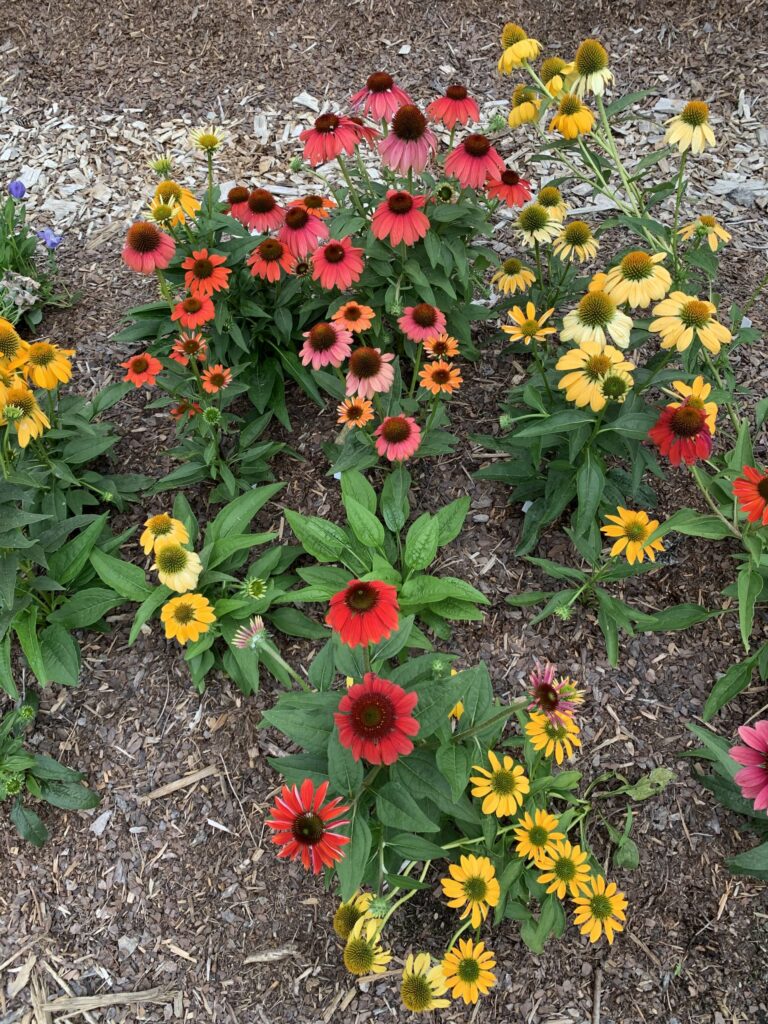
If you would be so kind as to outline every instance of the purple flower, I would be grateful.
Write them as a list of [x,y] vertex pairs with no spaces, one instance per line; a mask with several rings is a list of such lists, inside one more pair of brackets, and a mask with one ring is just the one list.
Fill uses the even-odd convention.
[[21,180],[17,179],[11,182],[8,186],[8,191],[12,198],[19,200],[23,199],[26,193],[26,189],[24,184]]
[[47,227],[36,232],[37,237],[43,242],[47,249],[54,250],[62,243],[63,236],[55,233],[51,228]]

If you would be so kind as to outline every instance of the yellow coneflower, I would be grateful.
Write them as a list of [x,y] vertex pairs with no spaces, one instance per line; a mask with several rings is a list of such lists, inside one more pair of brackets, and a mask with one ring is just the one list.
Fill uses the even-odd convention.
[[583,220],[574,220],[564,227],[556,239],[553,248],[554,253],[564,262],[569,261],[575,261],[584,262],[595,257],[599,248],[599,244],[592,231],[591,227]]
[[17,367],[25,360],[29,344],[21,338],[10,321],[0,317],[0,366],[6,366],[13,362]]
[[69,358],[75,354],[75,349],[63,349],[47,341],[29,343],[23,360],[15,364],[14,368],[22,367],[24,376],[32,380],[36,386],[49,390],[56,388],[60,383],[66,383],[70,380],[72,373],[72,366]]
[[[664,253],[649,254],[640,250],[635,250],[626,254],[617,266],[610,269],[602,281],[602,289],[617,304],[627,303],[632,309],[647,306],[652,302],[662,300],[672,284],[671,276],[664,266],[660,265],[666,257]],[[593,282],[589,287],[593,290]]]
[[[706,422],[713,437],[716,430],[716,421],[718,413],[718,406],[714,401],[706,401],[711,392],[711,385],[705,382],[703,377],[699,375],[693,381],[691,385],[679,380],[672,381],[672,388],[683,398],[685,403],[690,407],[703,410],[706,417]],[[673,403],[668,404],[668,408],[679,408],[683,403]]]
[[480,995],[485,995],[496,983],[496,978],[492,971],[496,964],[494,954],[485,948],[484,942],[475,942],[471,939],[460,938],[455,946],[447,953],[442,962],[442,970],[447,985],[454,999],[461,998],[467,1005],[477,1003]]
[[567,214],[568,207],[559,188],[553,185],[548,185],[541,188],[536,198],[536,202],[547,210],[551,218],[555,219],[562,222]]
[[634,385],[634,381],[630,373],[625,370],[610,368],[598,383],[598,389],[606,403],[622,404]]
[[589,291],[582,298],[576,308],[568,312],[563,319],[563,328],[560,333],[561,340],[574,342],[578,344],[590,341],[606,344],[609,338],[617,345],[624,349],[628,346],[633,322],[631,318],[618,309],[617,303],[603,291]]
[[41,436],[44,429],[50,429],[50,422],[38,405],[33,392],[23,383],[7,388],[0,402],[0,427],[11,423],[15,430],[19,446],[23,448],[27,447],[31,439]]
[[473,770],[480,772],[479,776],[470,777],[470,781],[473,785],[471,795],[482,799],[482,813],[487,814],[496,814],[497,818],[512,815],[522,803],[525,796],[530,790],[530,783],[521,765],[515,763],[510,756],[504,755],[502,762],[493,751],[488,751],[489,769],[473,764]]
[[174,541],[180,544],[186,544],[189,540],[189,535],[186,527],[183,522],[165,513],[161,513],[147,519],[144,524],[145,528],[141,535],[139,540],[145,555],[149,555],[159,541],[166,540]]
[[355,925],[366,915],[373,899],[373,893],[365,893],[357,890],[348,900],[341,902],[334,915],[332,925],[337,936],[341,939],[346,941]]
[[493,865],[489,858],[472,855],[461,855],[459,864],[448,864],[449,877],[441,878],[441,886],[451,908],[464,908],[460,920],[470,917],[472,928],[478,928],[486,918],[489,910],[498,904],[500,896],[500,888]]
[[654,317],[649,326],[649,330],[662,336],[661,348],[666,349],[676,348],[679,353],[685,351],[696,337],[706,349],[714,355],[718,355],[722,345],[730,343],[732,335],[729,329],[716,320],[717,309],[713,303],[679,291],[675,291],[653,308]]
[[651,520],[645,511],[634,511],[618,506],[616,515],[606,515],[607,525],[601,526],[601,532],[615,540],[609,555],[614,558],[623,552],[630,565],[643,561],[646,555],[650,561],[655,561],[656,553],[665,550],[662,541],[658,539],[648,543],[649,539],[659,525],[659,520]]
[[508,117],[508,123],[511,128],[516,128],[523,124],[535,122],[541,105],[541,100],[533,89],[523,84],[519,84],[514,90],[511,99],[511,108]]
[[195,588],[202,570],[202,566],[199,556],[183,547],[180,543],[169,538],[161,538],[156,541],[154,553],[155,561],[152,567],[157,571],[161,583],[180,594]]
[[505,260],[500,267],[493,275],[491,279],[491,284],[496,286],[500,293],[507,295],[515,293],[516,291],[525,292],[535,280],[535,274],[518,259],[512,257]]
[[226,139],[226,133],[220,128],[212,126],[208,126],[195,129],[189,133],[189,141],[191,146],[207,154],[210,154],[218,150]]
[[589,889],[589,877],[590,871],[587,861],[587,855],[578,845],[562,840],[554,844],[554,848],[542,855],[539,867],[543,873],[539,875],[538,880],[541,884],[546,885],[548,893],[554,893],[562,900],[567,893],[576,898]]
[[192,593],[171,599],[162,606],[161,619],[165,627],[165,634],[168,639],[176,639],[182,646],[189,641],[197,641],[201,635],[207,632],[216,619],[211,603],[201,594]]
[[564,88],[565,76],[572,65],[567,64],[562,58],[555,56],[551,56],[543,61],[540,68],[539,76],[546,87],[548,92],[553,98],[557,98],[562,92]]
[[24,385],[25,383],[23,379],[10,365],[4,366],[0,362],[0,407],[4,402],[8,390]]
[[613,882],[608,884],[602,876],[592,876],[583,891],[583,895],[578,896],[573,899],[576,909],[574,915],[574,923],[592,943],[596,943],[604,932],[607,940],[611,945],[615,933],[623,931],[627,904],[626,897]]
[[685,153],[689,148],[694,155],[703,152],[708,145],[715,146],[716,142],[715,136],[709,122],[709,107],[704,101],[694,100],[687,103],[679,115],[673,117],[666,122],[668,126],[665,135],[665,141],[670,145],[677,145],[680,153]]
[[530,858],[536,866],[540,866],[542,858],[545,854],[553,852],[557,841],[565,839],[565,834],[559,831],[559,821],[557,817],[543,809],[536,809],[533,818],[528,811],[519,820],[514,830],[514,834],[516,841],[516,851],[521,858]]
[[530,720],[525,727],[525,732],[534,749],[538,751],[543,751],[546,758],[554,755],[557,765],[561,764],[566,756],[572,758],[575,746],[580,748],[579,727],[570,715],[561,715],[555,723],[547,715],[531,712]]
[[520,306],[515,306],[507,312],[514,325],[502,325],[501,330],[508,335],[511,341],[519,341],[528,346],[532,341],[545,342],[548,335],[557,333],[555,328],[545,324],[554,311],[554,306],[538,316],[533,302],[527,302],[525,313]]
[[348,937],[344,951],[343,958],[345,966],[350,973],[357,976],[384,972],[392,958],[392,954],[383,948],[380,937],[380,922],[374,919],[363,917],[354,925]]
[[557,112],[550,122],[549,131],[556,130],[566,139],[576,139],[579,135],[591,132],[594,124],[594,114],[581,101],[574,93],[566,93],[561,96]]
[[151,220],[160,225],[167,228],[174,223],[178,223],[178,216],[184,217],[183,213],[177,203],[172,199],[165,200],[155,195],[150,202],[148,209],[148,214]]
[[502,32],[502,44],[504,48],[498,63],[498,69],[501,74],[510,74],[513,69],[520,67],[523,63],[537,58],[541,50],[540,42],[529,37],[521,26],[511,22],[504,25]]
[[186,217],[194,218],[201,207],[201,203],[196,198],[190,190],[174,181],[168,178],[158,183],[155,190],[155,198],[165,203],[171,202],[177,207],[176,217],[170,222],[174,225],[184,223]]
[[607,52],[600,42],[594,39],[586,39],[579,45],[573,63],[572,70],[567,79],[566,85],[575,95],[581,98],[588,93],[592,93],[598,96],[602,96],[608,83],[612,81],[613,75],[609,68],[609,60]]
[[726,245],[731,239],[732,235],[722,227],[713,215],[701,215],[694,221],[682,227],[678,233],[684,241],[690,241],[694,236],[706,238],[708,246],[712,252],[717,252],[721,240]]
[[448,989],[441,965],[433,966],[431,956],[427,953],[421,953],[416,956],[409,954],[406,959],[402,976],[400,992],[404,1007],[415,1014],[449,1007],[450,1000],[440,998]]
[[567,400],[573,402],[578,407],[589,406],[596,413],[605,407],[606,399],[601,386],[604,379],[608,374],[621,371],[630,372],[635,369],[634,364],[626,360],[622,352],[610,345],[603,346],[599,342],[590,341],[581,343],[577,349],[572,349],[559,359],[555,368],[562,371],[567,371],[558,384],[558,388],[565,390]]
[[516,225],[525,245],[532,248],[538,243],[543,244],[553,241],[560,231],[560,223],[552,218],[548,210],[536,201],[524,207],[519,213]]

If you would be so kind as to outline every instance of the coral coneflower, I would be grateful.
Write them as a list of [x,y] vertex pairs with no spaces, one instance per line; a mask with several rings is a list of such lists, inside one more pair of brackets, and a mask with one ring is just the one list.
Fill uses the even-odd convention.
[[398,320],[399,327],[409,340],[416,342],[422,342],[445,333],[446,326],[446,317],[438,308],[428,303],[424,302],[414,306],[406,307],[402,315]]
[[448,864],[449,877],[441,878],[440,882],[449,907],[456,909],[463,908],[460,919],[470,918],[472,928],[479,928],[488,915],[488,910],[498,904],[500,897],[500,887],[493,864],[488,857],[479,857],[471,855],[461,855],[459,864]]
[[454,84],[447,87],[444,95],[433,101],[426,108],[427,115],[432,120],[443,125],[450,130],[454,129],[457,124],[466,125],[471,121],[478,122],[480,118],[479,108],[475,100],[469,96],[468,91],[464,85]]
[[207,354],[207,344],[202,334],[182,332],[172,347],[169,358],[183,366],[188,365],[190,358],[195,358],[199,361],[204,361]]
[[618,265],[608,271],[602,284],[603,290],[617,304],[627,303],[631,308],[645,307],[664,298],[672,283],[670,274],[661,264],[666,257],[664,253],[649,254],[640,250],[633,250],[625,255]]
[[514,831],[514,836],[516,840],[516,851],[519,857],[530,858],[537,867],[541,866],[542,858],[553,851],[555,842],[566,838],[565,834],[559,831],[559,819],[543,809],[536,808],[533,818],[528,811],[519,819]]
[[144,385],[151,386],[155,384],[157,375],[162,371],[162,364],[158,359],[148,353],[140,353],[119,364],[127,371],[123,380],[132,383],[138,388]]
[[414,104],[408,104],[400,107],[392,119],[390,130],[386,137],[379,142],[379,153],[385,166],[404,175],[410,170],[423,172],[437,148],[437,139],[428,125],[426,118]]
[[608,525],[601,526],[601,532],[614,540],[610,553],[611,558],[623,552],[629,564],[642,563],[646,555],[650,561],[655,561],[656,553],[664,550],[663,542],[659,539],[649,542],[649,539],[659,526],[659,520],[650,520],[645,510],[634,511],[618,506],[616,515],[609,515],[605,517]]
[[389,241],[391,245],[396,246],[402,241],[407,245],[413,245],[427,234],[431,223],[421,209],[426,204],[426,197],[412,195],[406,191],[388,190],[385,200],[375,209],[371,222],[371,230],[375,237]]
[[688,241],[695,237],[705,238],[711,251],[717,252],[720,242],[727,244],[731,239],[732,235],[722,227],[713,215],[700,215],[696,220],[680,228],[678,233],[683,240]]
[[312,215],[325,219],[329,216],[329,210],[336,208],[337,204],[333,199],[315,194],[308,194],[304,196],[293,200],[288,203],[288,207],[298,207],[303,209]]
[[284,244],[295,258],[302,259],[309,254],[324,240],[328,238],[329,232],[328,227],[322,219],[312,215],[300,207],[293,207],[287,211],[284,222],[278,233],[278,240]]
[[500,199],[509,207],[522,206],[531,199],[530,182],[520,177],[516,171],[506,166],[500,174],[491,176],[487,183],[487,190],[490,197]]
[[513,325],[502,325],[501,330],[508,335],[511,341],[521,342],[527,346],[533,341],[544,342],[548,335],[556,333],[556,328],[546,324],[546,322],[554,311],[553,307],[538,315],[533,302],[527,302],[525,312],[520,306],[514,306],[508,313]]
[[729,329],[716,320],[717,309],[713,303],[679,291],[675,291],[653,308],[654,319],[649,326],[649,330],[662,336],[661,348],[666,349],[674,348],[679,352],[685,351],[696,337],[712,355],[718,355],[722,345],[730,343],[732,335]]
[[609,944],[613,942],[614,934],[623,930],[627,903],[624,893],[618,890],[616,884],[612,882],[607,884],[603,876],[591,876],[581,895],[573,899],[576,909],[574,913],[574,923],[583,935],[587,936],[592,943],[596,943],[604,932]]
[[352,125],[347,117],[326,112],[316,119],[313,127],[300,133],[299,139],[304,143],[304,157],[310,165],[314,167],[335,159],[342,154],[353,155],[358,141],[356,127]]
[[369,400],[356,397],[344,399],[337,409],[338,418],[337,422],[344,425],[350,429],[354,427],[363,427],[374,418],[373,404]]
[[369,329],[376,315],[372,308],[352,300],[339,307],[332,315],[332,320],[337,322],[339,326],[356,333],[361,333]]
[[421,429],[413,417],[400,415],[386,417],[374,431],[377,452],[391,461],[405,461],[414,455],[421,443]]
[[510,127],[515,128],[527,123],[531,123],[537,119],[541,101],[533,89],[523,84],[519,84],[513,91],[510,112],[508,116],[508,123]]
[[219,254],[209,254],[207,249],[194,251],[181,264],[182,269],[186,271],[185,278],[185,285],[192,295],[203,298],[209,297],[215,292],[227,289],[229,285],[228,278],[231,273],[230,269],[223,266],[226,262],[226,257]]
[[563,319],[563,327],[560,333],[561,341],[573,341],[578,344],[586,342],[596,342],[604,346],[609,338],[619,347],[624,348],[628,347],[633,322],[631,318],[618,309],[616,302],[603,291],[593,290],[584,295],[576,308],[568,312]]
[[744,798],[754,802],[755,811],[768,811],[768,718],[755,722],[754,726],[741,726],[738,730],[739,736],[746,746],[735,745],[729,751],[731,757],[744,767],[734,775],[734,780],[740,788]]
[[229,214],[245,226],[251,213],[248,203],[250,194],[250,190],[243,186],[235,186],[227,192],[227,202],[229,206]]
[[338,731],[339,742],[351,751],[354,761],[364,759],[372,764],[392,765],[400,756],[411,754],[413,748],[412,738],[418,734],[419,725],[412,713],[418,701],[417,693],[406,691],[389,681],[370,672],[365,674],[362,683],[351,686],[343,695],[334,718]]
[[707,104],[702,101],[694,100],[687,103],[680,114],[673,117],[667,122],[668,127],[665,136],[665,141],[670,145],[677,145],[680,153],[685,153],[689,148],[694,155],[703,152],[708,146],[716,146],[716,140],[709,122],[709,109]]
[[7,387],[0,406],[0,427],[11,423],[15,429],[19,446],[23,448],[27,447],[31,439],[35,439],[42,435],[44,429],[50,429],[50,422],[39,406],[32,391],[23,383]]
[[491,284],[495,285],[500,293],[507,295],[512,294],[518,291],[525,292],[535,280],[535,274],[518,259],[511,257],[503,262],[501,266],[491,277]]
[[394,358],[393,353],[382,353],[379,348],[371,347],[360,347],[354,351],[350,357],[346,381],[346,392],[348,396],[356,393],[363,398],[370,398],[376,393],[386,393],[391,388],[394,378],[394,368],[390,365]]
[[177,303],[171,314],[171,320],[178,321],[182,327],[193,329],[215,319],[215,307],[210,297],[203,297],[191,295]]
[[169,599],[162,607],[160,617],[165,629],[166,639],[175,639],[183,646],[189,641],[196,642],[202,634],[207,632],[216,619],[212,606],[205,596],[193,593]]
[[15,365],[23,367],[24,376],[32,380],[36,386],[49,390],[56,388],[60,383],[66,383],[71,379],[72,367],[69,357],[75,354],[75,349],[63,349],[48,341],[40,341],[29,343],[23,363]]
[[707,422],[707,416],[703,409],[686,401],[681,404],[668,405],[661,413],[656,423],[648,435],[662,454],[668,457],[673,466],[678,466],[683,462],[688,465],[693,465],[700,459],[708,459],[712,449],[712,434]]
[[154,193],[155,198],[164,203],[175,203],[175,213],[170,222],[172,226],[184,223],[187,217],[194,218],[201,206],[200,202],[189,189],[174,181],[166,179],[159,182]]
[[760,471],[751,466],[743,466],[742,472],[743,476],[736,479],[733,485],[733,492],[738,501],[741,510],[747,515],[748,521],[754,523],[761,522],[763,526],[768,526],[768,473]]
[[467,136],[447,157],[445,164],[445,174],[455,176],[462,187],[479,188],[489,179],[496,178],[504,172],[505,168],[504,162],[487,137],[477,132]]
[[215,394],[223,390],[228,387],[232,380],[232,373],[230,369],[226,368],[221,364],[215,364],[204,371],[201,378],[203,390],[207,393],[211,394]]
[[484,942],[476,942],[472,939],[460,938],[457,944],[448,951],[442,962],[442,969],[446,984],[450,990],[452,998],[457,999],[461,998],[467,1005],[477,1003],[480,995],[485,995],[497,982],[492,970],[496,964],[494,954],[486,948]]
[[556,666],[547,662],[543,665],[537,660],[534,668],[529,675],[530,686],[528,693],[532,700],[528,707],[528,711],[538,711],[545,715],[556,725],[563,716],[572,716],[583,701],[583,693],[568,676],[555,679]]
[[276,799],[269,818],[265,824],[273,831],[272,842],[279,846],[278,857],[301,861],[305,869],[317,874],[325,868],[330,868],[343,857],[343,848],[350,840],[337,830],[350,822],[342,816],[350,809],[338,798],[325,802],[329,784],[326,780],[316,788],[313,781],[307,777],[300,786],[282,786],[281,794]]
[[260,242],[246,260],[252,275],[273,283],[279,280],[282,273],[293,274],[296,264],[296,259],[284,243],[275,238],[268,238]]
[[189,535],[186,527],[182,521],[173,517],[166,513],[161,513],[147,519],[144,524],[144,528],[139,540],[145,555],[151,554],[158,540],[170,539],[182,544],[188,543]]
[[424,388],[434,395],[443,393],[450,394],[457,390],[463,382],[459,369],[449,362],[439,359],[428,363],[419,373],[420,381],[420,387]]
[[167,268],[175,253],[175,242],[169,235],[161,231],[152,223],[140,221],[133,224],[128,230],[122,253],[123,260],[132,269],[143,274],[149,274]]
[[441,334],[427,339],[422,343],[428,359],[450,359],[459,355],[459,344],[457,339],[446,333]]
[[312,257],[313,268],[312,279],[319,281],[321,287],[328,289],[337,288],[345,290],[358,280],[362,274],[364,265],[362,257],[363,249],[352,245],[351,240],[348,236],[338,240],[333,239],[315,250]]
[[538,877],[538,881],[547,887],[547,892],[556,894],[560,899],[564,899],[567,893],[576,898],[589,889],[589,866],[587,862],[587,854],[577,845],[565,840],[561,840],[552,844],[552,848],[542,855],[537,866],[542,872]]
[[566,139],[576,139],[579,135],[591,132],[594,124],[594,114],[581,101],[574,93],[566,93],[561,96],[556,114],[549,123],[549,131],[556,130]]
[[541,51],[541,44],[536,40],[529,37],[524,29],[518,24],[510,22],[505,24],[502,33],[502,41],[503,51],[498,63],[498,71],[503,74],[510,74],[513,69],[519,67],[524,63],[535,59]]
[[388,638],[398,627],[398,605],[396,587],[380,581],[351,580],[345,589],[332,596],[326,619],[327,624],[338,634],[341,642],[351,647],[368,645]]
[[160,582],[172,590],[183,593],[194,589],[202,572],[202,566],[199,556],[194,552],[188,550],[177,541],[167,537],[157,538],[154,550],[154,556],[155,560],[152,568],[157,571]]
[[504,755],[501,761],[493,751],[488,751],[489,769],[473,764],[473,769],[481,774],[470,778],[473,787],[471,791],[472,795],[482,799],[482,813],[487,814],[494,814],[498,817],[504,817],[514,814],[518,807],[522,805],[525,796],[530,790],[530,783],[522,766],[518,764],[508,755]]
[[372,147],[381,137],[381,132],[372,126],[366,124],[359,116],[349,116],[350,127],[356,134],[358,139],[358,143],[364,142],[367,146]]
[[353,339],[350,332],[334,322],[319,322],[303,334],[305,341],[299,353],[303,365],[311,365],[313,369],[317,370],[329,365],[339,367],[350,354]]
[[365,86],[350,98],[350,106],[355,110],[361,110],[364,115],[369,116],[377,120],[390,120],[401,106],[411,105],[412,101],[408,94],[399,88],[392,77],[385,72],[374,72],[368,78]]
[[274,195],[268,190],[261,188],[256,188],[250,192],[246,201],[246,210],[243,216],[242,222],[249,230],[261,233],[265,233],[278,229],[283,223],[287,212],[279,205]]
[[610,345],[603,346],[599,341],[587,341],[581,343],[577,349],[572,349],[559,359],[555,368],[562,371],[567,371],[558,384],[558,388],[565,390],[567,400],[575,403],[578,408],[589,405],[593,412],[597,412],[604,408],[607,402],[607,398],[602,389],[601,385],[608,374],[621,371],[629,373],[635,369],[634,364],[626,360],[622,352]]

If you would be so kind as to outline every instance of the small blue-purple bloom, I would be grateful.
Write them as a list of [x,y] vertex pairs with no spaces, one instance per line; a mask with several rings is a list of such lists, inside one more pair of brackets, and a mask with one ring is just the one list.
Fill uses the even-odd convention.
[[26,189],[24,184],[21,180],[17,179],[8,184],[8,191],[12,198],[19,200],[23,199],[26,193]]
[[55,233],[51,228],[46,227],[36,232],[37,237],[42,241],[48,250],[55,250],[62,242],[63,236]]

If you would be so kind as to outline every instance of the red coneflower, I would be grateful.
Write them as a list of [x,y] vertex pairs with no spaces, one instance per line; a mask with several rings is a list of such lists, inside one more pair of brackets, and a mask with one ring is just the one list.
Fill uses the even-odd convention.
[[248,229],[260,233],[266,233],[278,229],[282,224],[286,215],[285,210],[280,206],[272,193],[265,189],[258,188],[251,191],[247,200],[247,210],[243,222]]
[[508,207],[522,206],[530,200],[532,196],[530,182],[520,177],[517,172],[506,166],[499,176],[492,176],[487,183],[487,190],[490,197],[503,200]]
[[385,418],[373,433],[376,438],[376,449],[379,455],[386,457],[390,461],[404,461],[411,457],[418,449],[421,439],[421,430],[414,418],[400,415]]
[[276,798],[270,817],[265,824],[273,830],[272,842],[281,847],[277,854],[278,858],[294,860],[300,859],[305,869],[318,875],[325,867],[330,868],[343,857],[343,847],[351,840],[336,830],[350,822],[342,817],[349,809],[349,805],[342,804],[340,797],[324,803],[329,784],[326,780],[316,788],[312,779],[305,779],[300,786],[283,786],[280,796]]
[[347,301],[332,314],[332,319],[348,330],[360,333],[370,328],[376,315],[373,309],[366,305],[362,305],[354,301]]
[[747,514],[748,521],[754,523],[762,520],[762,525],[768,525],[768,474],[749,466],[743,466],[743,476],[736,479],[733,485],[733,491],[739,503],[741,510]]
[[171,320],[179,321],[182,327],[193,329],[206,323],[215,318],[215,309],[211,298],[204,298],[192,295],[177,303],[171,314]]
[[224,368],[222,364],[215,364],[204,371],[201,376],[203,390],[210,394],[215,394],[229,386],[232,379],[232,374],[230,369]]
[[337,408],[338,419],[337,423],[342,424],[350,429],[354,427],[363,427],[375,417],[372,403],[368,400],[356,396],[343,400]]
[[227,193],[227,202],[229,205],[229,214],[245,226],[249,214],[248,199],[251,191],[247,188],[242,186],[235,186]]
[[181,267],[186,271],[185,278],[185,284],[191,294],[200,297],[210,297],[214,292],[229,288],[228,278],[231,273],[230,269],[223,266],[226,261],[226,257],[218,254],[209,254],[207,249],[201,249],[194,252],[182,262]]
[[318,322],[309,331],[302,333],[306,341],[299,353],[303,365],[310,365],[316,370],[328,365],[339,367],[350,354],[353,339],[351,333],[335,322]]
[[395,356],[391,353],[382,353],[379,348],[371,347],[360,347],[354,351],[350,357],[346,381],[346,392],[348,396],[357,393],[363,398],[372,397],[376,392],[385,393],[391,388],[394,378],[394,368],[390,365]]
[[374,644],[390,636],[398,627],[398,605],[396,587],[380,581],[351,580],[345,589],[332,596],[326,619],[327,624],[338,634],[341,642],[351,647]]
[[292,274],[296,265],[296,259],[282,242],[275,238],[267,238],[257,245],[246,261],[252,275],[273,283],[279,280],[283,271],[287,274]]
[[328,238],[329,234],[328,227],[323,220],[310,214],[305,209],[294,207],[287,211],[283,225],[278,233],[278,238],[297,259],[301,259],[313,251],[321,241]]
[[442,124],[451,131],[458,124],[465,125],[472,121],[476,122],[480,120],[479,108],[475,100],[468,95],[468,91],[465,86],[458,84],[448,86],[444,95],[433,101],[426,108],[427,115],[434,121]]
[[381,138],[381,132],[374,127],[366,124],[360,117],[353,116],[348,117],[352,130],[356,132],[358,139],[358,144],[362,142],[371,147],[377,140]]
[[437,138],[428,126],[426,118],[414,104],[401,106],[392,119],[390,130],[386,137],[379,142],[379,152],[383,163],[390,169],[405,175],[410,169],[422,172],[437,148]]
[[699,459],[708,459],[712,449],[712,436],[704,409],[695,407],[687,402],[668,406],[662,411],[657,422],[649,432],[649,436],[662,454],[668,456],[673,466],[679,466],[682,461],[691,466]]
[[382,240],[388,239],[394,247],[402,241],[407,245],[412,245],[427,234],[431,223],[421,209],[426,204],[426,196],[412,196],[408,191],[388,190],[384,201],[376,209],[371,220],[371,229],[374,236]]
[[327,113],[319,116],[314,122],[314,126],[301,132],[299,138],[304,144],[304,157],[311,166],[317,166],[334,159],[343,153],[353,156],[358,139],[356,127],[351,124],[346,116]]
[[312,257],[313,268],[312,279],[319,281],[321,287],[328,289],[337,288],[344,290],[359,279],[363,271],[362,248],[354,247],[349,236],[337,240],[331,240],[326,244],[317,248]]
[[401,106],[413,104],[411,98],[401,89],[397,85],[391,76],[385,72],[375,72],[368,77],[365,87],[350,97],[350,106],[356,110],[361,108],[364,115],[372,117],[377,120],[389,120]]
[[739,736],[746,746],[735,746],[729,749],[730,756],[744,767],[734,775],[734,780],[740,788],[745,799],[754,801],[755,811],[768,811],[768,718],[756,722],[754,726],[741,726],[738,730]]
[[488,179],[499,177],[505,170],[504,162],[487,137],[481,134],[473,133],[466,137],[448,156],[445,163],[445,174],[455,176],[462,187],[480,188]]
[[175,242],[170,236],[160,231],[154,224],[147,222],[136,222],[128,230],[122,253],[123,260],[130,268],[140,273],[149,274],[167,268],[175,253]]
[[170,415],[177,421],[186,416],[190,418],[201,413],[202,409],[199,403],[190,401],[183,398],[177,406],[170,408]]
[[329,210],[336,207],[337,203],[332,199],[315,194],[309,194],[300,198],[292,200],[288,203],[288,207],[298,207],[303,209],[310,214],[324,219],[329,216]]
[[162,370],[162,365],[160,361],[148,353],[144,353],[133,356],[120,364],[127,372],[123,380],[134,384],[137,389],[145,384],[151,386],[155,385],[157,376]]
[[419,699],[416,693],[408,692],[390,681],[368,672],[361,683],[352,685],[340,699],[338,712],[334,714],[340,744],[350,750],[355,761],[363,759],[372,764],[392,765],[402,755],[411,754],[414,745],[411,739],[419,733],[419,722],[411,715]]
[[415,306],[406,307],[403,314],[398,320],[401,331],[411,340],[415,342],[422,342],[440,335],[444,333],[446,328],[446,317],[440,310],[428,303],[421,303]]
[[206,357],[207,351],[207,345],[203,335],[200,333],[189,334],[183,331],[174,343],[170,353],[168,357],[183,366],[188,365],[190,357],[196,357],[199,361],[203,361]]

